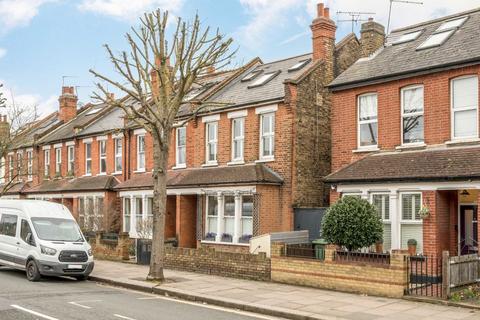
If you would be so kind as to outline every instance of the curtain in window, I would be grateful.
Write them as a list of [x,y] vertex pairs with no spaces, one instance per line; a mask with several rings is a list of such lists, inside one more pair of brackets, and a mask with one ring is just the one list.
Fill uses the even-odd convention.
[[365,96],[361,96],[359,99],[360,106],[359,115],[359,119],[362,120],[372,120],[377,118],[377,96],[375,95],[367,95]]
[[475,137],[477,134],[478,119],[477,121],[478,97],[478,77],[470,77],[468,78],[455,79],[452,81],[453,101],[452,109],[453,107],[454,138],[471,137]]

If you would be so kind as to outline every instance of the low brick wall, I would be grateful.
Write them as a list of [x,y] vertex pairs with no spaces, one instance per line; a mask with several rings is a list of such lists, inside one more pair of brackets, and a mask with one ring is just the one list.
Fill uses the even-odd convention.
[[90,240],[90,244],[92,248],[94,254],[94,258],[99,259],[109,260],[116,261],[129,260],[129,247],[131,244],[131,240],[128,233],[120,233],[118,236],[118,240],[104,239],[104,232],[97,232],[95,238]]
[[273,281],[289,284],[315,287],[319,288],[350,292],[389,297],[402,297],[407,284],[407,268],[405,255],[401,253],[392,253],[390,260],[390,264],[380,265],[368,264],[364,264],[356,262],[334,262],[334,256],[335,248],[328,246],[325,253],[325,261],[309,259],[287,257],[283,256],[283,244],[276,243],[272,244],[271,265],[271,277]]
[[220,244],[212,243],[200,242],[198,246],[200,248],[212,248],[216,250],[217,251],[226,252],[243,253],[248,254],[250,249],[249,246],[237,245],[231,244],[233,245],[225,244]]
[[264,253],[256,255],[245,253],[226,252],[218,251],[210,247],[204,247],[197,249],[183,248],[165,247],[165,267],[172,269],[215,275],[253,280],[270,281],[271,261]]

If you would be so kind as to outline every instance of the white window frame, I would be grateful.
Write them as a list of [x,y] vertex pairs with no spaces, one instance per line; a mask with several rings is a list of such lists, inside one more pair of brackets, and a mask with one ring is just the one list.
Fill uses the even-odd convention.
[[[363,94],[357,96],[357,114],[356,118],[357,126],[357,148],[360,150],[378,149],[378,136],[379,138],[378,131],[378,93],[374,92],[372,92]],[[360,120],[360,101],[362,97],[366,97],[367,96],[376,96],[377,102],[377,117],[376,119],[368,120]],[[377,140],[375,145],[373,145],[361,146],[361,125],[364,124],[368,124],[371,123],[377,123]]]
[[[132,200],[130,196],[125,196],[127,197],[123,197],[123,231],[126,232],[130,233],[131,225],[131,214],[132,216],[131,207],[131,202]],[[128,208],[128,217],[126,214],[126,208]],[[127,226],[127,220],[128,222],[128,228],[126,228]],[[127,199],[128,201],[128,207],[127,204]]]
[[[213,233],[211,229],[210,231],[209,225],[210,227],[210,223],[209,219],[215,218],[215,225],[218,226],[219,214],[218,200],[216,195],[207,195],[206,198],[206,207],[205,205],[206,211],[205,215],[206,217],[205,233],[204,237],[205,236],[209,233]],[[209,206],[210,198],[213,198],[216,203],[217,201],[217,215],[209,215]],[[219,230],[215,230],[215,237],[216,239],[219,233]]]
[[[183,127],[178,127],[176,128],[175,137],[175,146],[176,164],[175,168],[185,168],[186,166],[186,144],[187,140],[186,137],[187,131],[185,126],[181,126]],[[185,139],[185,143],[182,147],[179,142],[179,131],[180,131],[183,130],[184,132]],[[180,152],[184,152],[184,162],[180,163]]]
[[[86,142],[84,143],[85,151],[85,175],[88,176],[92,174],[92,143],[90,142]],[[90,149],[90,155],[88,158],[87,147]]]
[[[479,119],[479,107],[478,102],[479,88],[478,90],[479,77],[476,75],[467,75],[465,76],[456,77],[450,80],[450,109],[451,113],[450,117],[451,123],[451,137],[452,141],[465,140],[478,139],[479,133],[479,127],[478,123]],[[468,79],[469,78],[477,78],[477,103],[476,107],[466,107],[459,109],[454,110],[454,85],[453,85],[456,80]],[[469,111],[474,110],[478,111],[477,112],[477,116],[476,127],[475,135],[463,137],[455,137],[455,112]]]
[[[137,164],[136,163],[137,168],[136,172],[143,172],[146,170],[146,166],[145,147],[145,134],[138,134],[136,137],[137,153],[136,157],[137,156],[136,160]],[[143,150],[140,150],[140,142],[141,138],[143,141]],[[143,157],[143,167],[141,166],[140,165],[140,157]]]
[[[232,118],[231,122],[232,124],[232,135],[231,150],[232,148],[231,156],[232,162],[243,162],[244,160],[244,155],[245,127],[245,117],[235,117],[237,118]],[[240,154],[237,158],[235,155],[235,142],[241,143]],[[236,123],[240,123],[241,129],[241,135],[239,136],[235,136],[235,125]]]
[[[370,193],[370,202],[373,206],[374,201],[373,203],[373,197],[377,195],[390,197],[390,193],[388,192],[374,192]],[[392,212],[390,212],[390,206],[389,209],[389,218],[387,219],[385,219],[383,211],[381,214],[382,215],[381,218],[383,223],[389,223],[391,222]]]
[[[105,140],[99,140],[98,143],[99,163],[99,175],[105,175],[107,172],[107,141]],[[102,159],[105,163],[105,168],[102,168]],[[102,146],[104,150],[104,153],[102,153]]]
[[67,174],[73,174],[74,172],[75,151],[75,150],[73,145],[69,145],[68,147],[67,145]]
[[23,153],[21,152],[17,152],[16,157],[16,162],[17,176],[17,180],[21,180],[22,170],[22,163]]
[[[259,144],[260,148],[259,153],[259,159],[262,160],[274,160],[275,150],[275,132],[276,116],[275,112],[268,112],[260,114],[260,129],[259,136],[260,140]],[[270,139],[272,154],[270,155],[264,155],[263,153],[264,149],[263,140],[264,137],[269,137]],[[271,130],[272,131],[265,134],[263,132],[264,121],[266,117],[268,117],[272,116]]]
[[61,174],[61,170],[62,156],[62,150],[60,146],[59,148],[55,148],[55,174]]
[[[123,158],[123,139],[121,138],[115,138],[114,140],[114,144],[115,164],[114,173],[117,174],[122,173],[123,169],[123,162],[122,164]],[[120,143],[121,149],[119,153],[118,151],[118,147]],[[118,166],[120,166],[120,170],[118,170]]]
[[400,205],[399,203],[400,211],[399,213],[400,217],[400,224],[422,224],[423,222],[422,218],[420,217],[419,219],[415,219],[415,212],[412,212],[412,219],[404,219],[403,216],[403,196],[406,195],[420,195],[420,206],[419,210],[421,209],[423,202],[423,197],[422,192],[418,192],[412,191],[410,192],[406,191],[404,192],[400,192],[399,195],[399,199]]
[[[420,115],[424,117],[425,105],[425,98],[424,85],[411,85],[413,86],[408,86],[401,89],[401,144],[404,146],[408,146],[423,145],[425,142],[425,117],[424,119],[423,138],[423,142],[404,143],[404,118],[409,117],[418,116]],[[411,90],[417,89],[422,87],[423,107],[421,112],[407,113],[404,112],[404,92]],[[377,122],[378,120],[378,108],[377,110]],[[377,98],[377,105],[378,103],[378,96]],[[377,126],[378,129],[378,123]],[[378,140],[377,143],[378,145]]]
[[45,149],[44,152],[44,177],[47,178],[49,177],[50,173],[50,149]]
[[25,153],[27,153],[27,180],[29,181],[33,180],[33,151],[31,150],[29,150]]
[[[207,164],[216,165],[218,162],[218,121],[212,121],[210,122],[206,122],[205,129],[205,138],[206,136],[205,143],[205,163]],[[215,137],[211,138],[209,134],[209,130],[210,126],[215,126]],[[214,153],[215,159],[211,160],[209,158],[209,153],[210,147],[213,147],[215,151]]]

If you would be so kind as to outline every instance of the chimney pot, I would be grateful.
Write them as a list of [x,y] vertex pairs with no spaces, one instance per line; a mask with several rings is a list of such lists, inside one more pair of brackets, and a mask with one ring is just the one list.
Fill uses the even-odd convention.
[[62,89],[62,95],[67,94],[75,95],[74,94],[74,87],[68,86],[63,86]]
[[323,17],[324,15],[324,4],[322,3],[318,3],[317,6],[317,17]]
[[330,15],[329,13],[330,9],[328,7],[324,9],[324,17],[328,19],[329,17],[330,19]]
[[374,21],[373,17],[369,17],[368,20],[369,22]]

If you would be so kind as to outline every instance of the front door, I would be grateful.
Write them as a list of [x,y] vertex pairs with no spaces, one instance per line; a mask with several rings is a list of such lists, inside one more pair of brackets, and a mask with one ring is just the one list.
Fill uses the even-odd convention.
[[469,254],[478,253],[478,237],[477,206],[473,205],[462,205],[460,208],[460,236],[459,240],[460,252],[462,255]]

